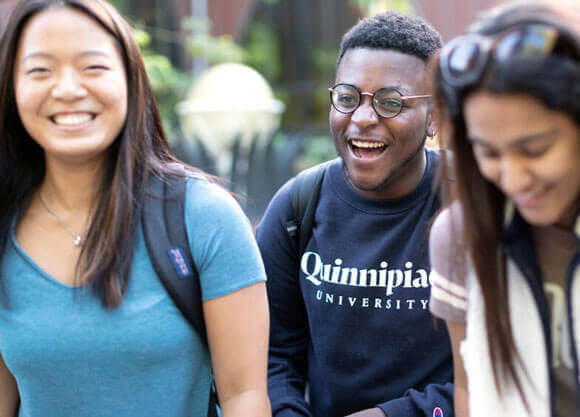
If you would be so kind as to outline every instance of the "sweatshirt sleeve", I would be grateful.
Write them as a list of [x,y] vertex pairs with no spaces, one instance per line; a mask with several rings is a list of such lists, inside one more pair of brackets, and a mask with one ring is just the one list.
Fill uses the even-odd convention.
[[387,417],[452,417],[454,414],[453,401],[453,383],[448,383],[444,384],[428,384],[423,391],[412,389],[407,390],[403,396],[378,405],[379,408],[385,413]]
[[273,417],[284,417],[311,416],[305,397],[306,372],[307,368],[307,348],[309,339],[308,322],[297,275],[299,270],[296,244],[286,230],[286,221],[291,217],[291,205],[289,193],[290,183],[288,181],[273,198],[256,232],[257,242],[265,264],[270,312],[270,338],[268,368],[268,387]]

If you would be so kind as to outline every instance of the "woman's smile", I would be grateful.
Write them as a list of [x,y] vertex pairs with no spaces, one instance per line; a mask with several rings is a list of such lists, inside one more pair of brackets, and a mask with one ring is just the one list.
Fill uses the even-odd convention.
[[97,116],[95,113],[83,112],[73,112],[69,113],[59,113],[52,116],[50,118],[51,121],[60,128],[65,130],[72,131],[81,130],[87,127],[94,121]]

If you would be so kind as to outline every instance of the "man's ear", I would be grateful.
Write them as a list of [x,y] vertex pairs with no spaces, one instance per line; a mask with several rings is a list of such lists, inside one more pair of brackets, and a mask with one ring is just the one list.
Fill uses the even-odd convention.
[[435,110],[433,106],[430,106],[428,120],[427,132],[427,136],[430,138],[434,138],[437,134],[439,130],[439,119],[437,111]]

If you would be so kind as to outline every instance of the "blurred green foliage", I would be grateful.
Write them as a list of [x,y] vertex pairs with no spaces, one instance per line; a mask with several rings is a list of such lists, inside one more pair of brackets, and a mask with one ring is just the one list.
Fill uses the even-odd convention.
[[260,72],[271,83],[276,83],[280,79],[282,68],[280,45],[278,39],[272,26],[262,22],[256,21],[251,24],[248,37],[245,48],[246,52],[246,63]]
[[326,85],[322,80],[326,79],[328,74],[334,74],[335,66],[339,51],[338,44],[334,50],[330,50],[320,47],[315,49],[314,52],[313,60],[315,68],[315,77],[320,81],[314,92],[313,98],[315,102],[315,109],[322,109],[323,114],[319,114],[318,117],[325,118],[328,110],[329,102],[329,93],[327,88],[332,85]]
[[150,46],[151,42],[151,37],[146,31],[138,29],[134,29],[133,34],[138,44],[141,49],[147,73],[152,87],[154,91],[159,110],[164,123],[164,127],[170,136],[178,127],[178,119],[175,111],[175,107],[178,102],[183,99],[184,94],[187,90],[189,83],[189,79],[187,75],[174,67],[166,56],[157,53],[152,50]]
[[[178,129],[178,119],[175,109],[176,104],[183,99],[189,85],[189,78],[186,74],[175,67],[167,57],[154,51],[151,45],[151,36],[146,30],[133,28],[133,34],[135,39],[141,50],[148,77],[154,92],[164,127],[169,137],[172,137],[174,132]],[[133,21],[129,12],[129,2],[126,0],[109,0],[112,4],[123,15],[130,21]]]
[[109,0],[112,5],[120,12],[124,15],[126,15],[127,9],[126,1],[120,0]]
[[207,20],[202,20],[189,17],[183,20],[183,30],[193,34],[188,37],[187,44],[188,50],[194,58],[206,58],[211,65],[229,62],[241,63],[251,66],[259,72],[271,83],[275,83],[280,78],[281,68],[280,47],[277,36],[271,26],[261,22],[253,22],[249,29],[247,42],[243,45],[238,44],[230,35],[215,36],[211,34],[211,22]]
[[330,136],[316,135],[309,138],[309,143],[305,146],[303,154],[299,157],[295,163],[295,170],[298,172],[315,165],[321,162],[336,158],[337,154],[332,140]]
[[182,30],[194,34],[187,39],[187,48],[194,58],[207,58],[210,64],[214,64],[226,62],[233,62],[240,63],[244,62],[246,53],[243,47],[237,44],[230,35],[225,35],[215,36],[211,35],[211,21],[204,19],[199,19],[190,17],[183,19],[182,26]]

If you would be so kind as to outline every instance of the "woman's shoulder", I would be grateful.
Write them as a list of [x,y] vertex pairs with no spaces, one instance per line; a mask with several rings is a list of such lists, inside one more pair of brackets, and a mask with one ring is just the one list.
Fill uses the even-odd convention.
[[197,219],[196,223],[200,223],[207,222],[215,225],[234,222],[235,223],[245,223],[249,221],[243,211],[239,204],[230,191],[203,175],[196,174],[194,175],[188,175],[187,181],[185,201],[185,207],[186,217],[190,219]]
[[457,231],[459,233],[463,234],[464,230],[464,221],[463,210],[459,201],[455,200],[450,204],[440,210],[434,218],[431,229],[431,235],[435,234],[437,238],[444,240],[442,241],[448,240],[447,232],[452,229]]
[[467,246],[465,242],[465,231],[463,211],[459,202],[456,201],[451,204],[439,212],[432,224],[429,239],[429,248],[432,267],[437,273],[446,277],[450,277],[457,276],[457,259],[466,260]]
[[208,208],[213,207],[217,209],[225,204],[228,206],[239,206],[231,192],[214,180],[201,174],[194,173],[187,176],[186,197],[187,202],[191,207]]
[[463,215],[459,202],[455,202],[440,211],[433,223],[430,231],[429,246],[432,272],[430,276],[431,288],[430,310],[436,316],[449,321],[464,323],[467,307],[467,300],[466,277],[469,266],[468,257],[466,250],[466,246],[462,244],[464,232]]

